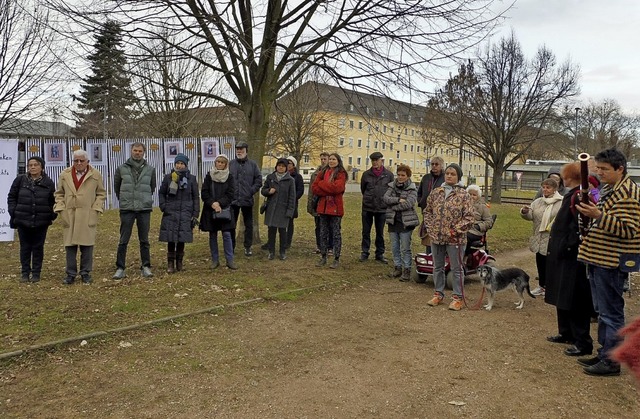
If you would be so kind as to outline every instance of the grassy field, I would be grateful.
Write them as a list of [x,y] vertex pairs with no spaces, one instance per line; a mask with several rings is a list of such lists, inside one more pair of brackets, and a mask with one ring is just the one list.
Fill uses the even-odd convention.
[[[45,265],[41,282],[37,284],[19,284],[19,242],[0,243],[5,265],[0,282],[0,292],[3,297],[0,305],[3,315],[3,326],[0,332],[0,353],[10,352],[56,340],[128,326],[161,318],[260,297],[269,298],[277,293],[280,299],[296,298],[296,294],[285,291],[321,285],[328,282],[345,280],[357,282],[388,273],[390,268],[371,261],[364,264],[357,261],[360,251],[360,194],[346,194],[346,215],[343,220],[343,251],[340,269],[316,268],[315,242],[312,217],[303,212],[297,221],[293,247],[286,261],[268,261],[258,245],[254,245],[254,257],[237,256],[238,271],[232,271],[222,268],[212,271],[209,267],[208,234],[196,232],[194,242],[186,246],[185,271],[170,275],[166,274],[166,246],[157,240],[161,214],[157,209],[153,212],[151,237],[154,278],[146,280],[139,275],[139,250],[135,231],[129,247],[127,277],[123,282],[110,280],[115,268],[115,256],[119,233],[118,211],[107,211],[100,220],[93,273],[94,283],[89,286],[80,283],[70,286],[62,285],[65,257],[60,226],[57,222],[50,228],[45,249]],[[525,247],[532,225],[520,218],[517,207],[508,205],[492,205],[491,212],[498,215],[496,225],[488,236],[490,251],[499,258],[500,252]],[[422,247],[414,235],[414,251],[420,251]],[[266,227],[260,226],[261,237],[266,237]],[[306,195],[301,201],[302,208],[306,205]]]

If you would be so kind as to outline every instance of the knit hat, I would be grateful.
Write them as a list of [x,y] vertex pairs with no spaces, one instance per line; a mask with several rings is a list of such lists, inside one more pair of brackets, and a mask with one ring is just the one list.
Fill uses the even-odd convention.
[[44,171],[45,166],[45,162],[44,159],[39,156],[32,156],[28,158],[27,163],[28,165],[28,161],[33,160],[35,160],[39,162],[41,166],[41,167]]
[[458,182],[462,180],[463,173],[461,168],[458,164],[452,163],[446,167],[445,172],[450,168],[452,168],[456,171],[458,179],[457,178]]
[[188,166],[189,159],[185,154],[181,153],[177,154],[174,160],[174,164],[178,162],[181,162],[185,164],[185,166]]
[[296,166],[297,168],[297,159],[296,159],[292,156],[290,156],[286,158],[287,160],[292,162],[295,168]]
[[288,159],[286,158],[279,158],[276,163],[276,167],[281,164],[287,167],[288,163]]

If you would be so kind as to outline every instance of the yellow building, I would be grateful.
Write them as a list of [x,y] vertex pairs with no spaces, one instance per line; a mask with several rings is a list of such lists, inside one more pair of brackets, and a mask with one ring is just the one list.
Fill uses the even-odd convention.
[[303,157],[299,165],[301,169],[316,167],[319,163],[319,155],[320,151],[337,152],[342,157],[344,165],[348,172],[350,181],[359,182],[361,173],[370,167],[369,155],[375,151],[381,152],[384,156],[385,166],[394,173],[398,163],[408,165],[413,171],[413,180],[417,182],[429,171],[429,159],[435,156],[441,156],[446,163],[460,163],[464,173],[464,183],[470,183],[469,178],[477,184],[484,185],[485,171],[485,161],[467,150],[460,151],[460,146],[446,145],[438,141],[439,135],[424,124],[426,107],[319,83],[309,82],[301,86],[304,96],[317,95],[319,104],[314,117],[318,121],[322,121],[322,128],[312,140],[313,145]]

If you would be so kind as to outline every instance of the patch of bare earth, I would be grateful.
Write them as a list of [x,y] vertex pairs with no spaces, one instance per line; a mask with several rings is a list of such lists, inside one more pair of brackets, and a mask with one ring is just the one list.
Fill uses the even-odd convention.
[[[386,277],[387,268],[370,261],[362,267],[373,272],[370,280],[355,284],[348,283],[312,292],[294,301],[271,301],[217,315],[201,315],[155,328],[148,328],[81,345],[65,346],[49,353],[26,356],[2,365],[0,388],[0,417],[183,417],[194,418],[227,417],[403,417],[429,418],[446,417],[492,418],[640,418],[639,396],[631,375],[625,371],[620,377],[598,378],[586,376],[575,360],[561,353],[566,346],[548,343],[544,337],[556,333],[555,310],[540,299],[527,298],[523,311],[514,309],[515,294],[510,290],[498,294],[493,310],[448,311],[446,305],[433,308],[425,306],[432,293],[431,286],[397,282]],[[500,256],[499,266],[516,265],[534,273],[533,255],[524,250]],[[475,279],[465,289],[471,305],[480,296],[480,287]],[[638,313],[639,297],[633,294],[627,301],[627,313]],[[341,272],[327,269],[328,278],[335,279]]]

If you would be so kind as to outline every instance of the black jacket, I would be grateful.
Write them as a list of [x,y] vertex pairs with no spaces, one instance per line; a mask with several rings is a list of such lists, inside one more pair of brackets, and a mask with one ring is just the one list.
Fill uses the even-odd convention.
[[42,177],[39,181],[32,183],[29,178],[28,174],[18,176],[11,185],[7,200],[11,228],[41,228],[51,225],[57,214],[53,212],[55,186],[52,180],[43,172]]
[[362,205],[362,211],[380,213],[385,213],[387,206],[384,201],[383,198],[388,188],[388,184],[394,181],[394,176],[392,172],[385,168],[379,177],[374,175],[372,169],[365,170],[362,175],[360,184],[360,188],[363,196]]
[[231,221],[213,220],[213,210],[211,206],[214,202],[218,202],[223,209],[230,207],[235,195],[235,183],[231,173],[225,182],[214,182],[208,172],[201,188],[201,197],[204,204],[200,221],[200,229],[203,231],[229,231],[235,229],[235,221],[233,218],[233,211],[230,212],[232,217]]
[[[279,182],[274,172],[268,175],[261,190],[261,194],[268,199],[268,205],[265,213],[264,224],[270,227],[287,228],[295,210],[296,201],[294,180],[287,171]],[[269,195],[269,188],[276,188],[276,193]]]
[[427,173],[429,174],[424,175],[418,187],[417,197],[418,199],[418,205],[423,211],[426,206],[426,202],[428,197],[432,190],[440,186],[444,183],[444,170],[439,176],[435,177],[432,172]]
[[164,242],[180,242],[189,243],[193,241],[192,226],[192,218],[198,217],[200,210],[200,201],[197,180],[194,175],[188,174],[188,184],[186,189],[178,189],[176,195],[170,195],[169,190],[171,182],[171,172],[164,177],[159,192],[159,203],[160,208],[163,213],[160,228],[159,241]]

